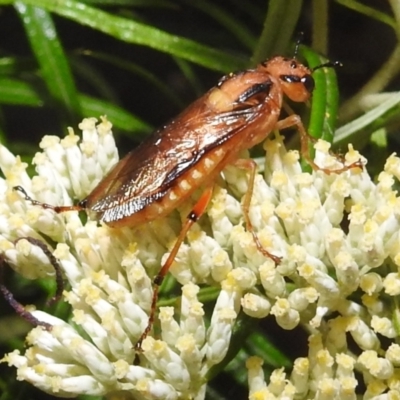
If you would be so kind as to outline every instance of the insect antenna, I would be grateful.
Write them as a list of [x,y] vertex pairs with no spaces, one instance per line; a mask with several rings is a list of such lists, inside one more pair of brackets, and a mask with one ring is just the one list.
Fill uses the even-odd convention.
[[[293,58],[296,59],[298,55],[300,46],[302,44],[304,37],[304,32],[301,31],[297,33],[295,43]],[[332,68],[338,67],[342,67],[344,65],[339,61],[330,61],[323,63],[313,68],[311,68],[312,73],[314,71],[325,67]]]
[[296,59],[299,52],[299,48],[303,41],[304,37],[304,32],[301,31],[297,33],[295,43],[295,47],[294,51],[293,58]]
[[68,211],[82,211],[85,207],[80,204],[69,206],[55,206],[35,200],[30,196],[28,195],[26,191],[23,187],[18,185],[13,187],[13,190],[22,193],[22,194],[27,202],[28,201],[33,205],[42,207],[44,209],[48,209],[52,210],[57,213],[60,213]]
[[327,67],[328,68],[342,67],[344,65],[339,61],[329,61],[324,63],[323,63],[311,69],[312,73],[313,72],[319,69]]

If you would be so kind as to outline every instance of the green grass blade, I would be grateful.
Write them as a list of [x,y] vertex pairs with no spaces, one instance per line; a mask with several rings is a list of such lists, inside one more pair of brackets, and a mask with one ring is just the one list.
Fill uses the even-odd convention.
[[86,51],[82,54],[88,55],[86,56],[103,61],[127,71],[129,71],[133,73],[147,81],[157,89],[160,93],[164,95],[167,100],[172,102],[179,109],[183,108],[184,104],[182,100],[178,97],[168,84],[167,84],[154,73],[151,72],[147,69],[135,63],[130,62],[116,56],[100,52]]
[[265,59],[274,55],[282,55],[286,50],[295,29],[300,13],[302,5],[302,0],[288,0],[284,1],[280,0],[271,0],[269,3],[268,11],[265,18],[263,30],[260,37],[257,45],[253,53],[251,64],[254,65]]
[[358,118],[341,127],[336,131],[335,140],[335,144],[342,145],[349,142],[351,137],[352,142],[366,141],[365,132],[367,130],[373,131],[378,129],[387,124],[385,120],[384,116],[390,114],[392,110],[394,114],[398,114],[400,103],[400,91],[392,94],[380,104]]
[[105,114],[115,127],[128,132],[133,132],[138,131],[142,133],[150,133],[153,128],[142,120],[123,109],[109,102],[81,94],[79,97],[82,109],[84,115],[98,117]]
[[397,29],[396,23],[395,19],[383,12],[354,0],[334,0],[339,4],[357,12],[366,16],[374,19],[389,26],[395,30]]
[[[217,71],[227,72],[245,67],[245,61],[241,58],[182,37],[168,33],[153,27],[125,18],[119,17],[76,1],[65,1],[61,2],[52,0],[26,0],[25,4],[32,5],[46,9],[48,11],[72,20],[80,24],[85,25],[114,37],[125,42],[146,46],[187,60]],[[14,4],[9,0],[0,0],[0,4]]]
[[28,83],[24,81],[12,78],[0,78],[0,104],[17,105],[29,106],[38,107],[43,106],[44,102],[34,88]]
[[[320,68],[312,74],[315,81],[315,89],[312,96],[312,105],[308,129],[308,133],[315,138],[320,138],[332,144],[337,118],[339,99],[339,93],[335,70],[334,68]],[[302,46],[301,52],[311,69],[327,61],[310,49]]]
[[246,26],[237,18],[231,15],[223,8],[219,6],[212,2],[206,0],[198,1],[186,0],[185,2],[189,5],[197,8],[203,12],[209,15],[214,19],[222,26],[248,50],[252,50],[256,43],[256,38]]
[[67,110],[68,116],[70,120],[74,120],[77,115],[80,115],[80,109],[73,77],[68,62],[61,44],[58,38],[56,30],[51,16],[46,10],[19,2],[15,2],[15,7],[23,22],[32,49],[39,64],[42,77],[52,98],[57,104],[61,105],[61,109]]
[[[98,117],[101,115],[106,115],[116,128],[120,129],[127,132],[134,132],[149,133],[153,128],[139,118],[112,103],[82,94],[78,94],[78,99],[83,115]],[[9,78],[0,78],[0,104],[40,107],[45,104],[44,100],[31,84],[21,80]]]

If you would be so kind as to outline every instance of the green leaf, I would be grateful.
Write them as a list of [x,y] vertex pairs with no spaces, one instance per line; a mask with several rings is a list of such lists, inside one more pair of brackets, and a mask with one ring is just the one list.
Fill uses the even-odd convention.
[[275,368],[284,367],[289,368],[292,364],[291,360],[277,347],[276,347],[264,333],[256,329],[250,336],[247,341],[248,354],[256,354],[264,360],[266,365],[267,364]]
[[185,2],[189,5],[197,8],[209,15],[214,19],[222,26],[229,31],[231,35],[237,39],[243,45],[249,50],[253,49],[256,43],[256,39],[249,29],[237,18],[231,15],[223,8],[219,6],[212,2],[205,0],[200,1],[186,0]]
[[[245,62],[242,58],[224,52],[220,50],[209,47],[179,36],[170,34],[156,28],[125,18],[119,17],[76,1],[32,0],[27,0],[23,3],[40,7],[81,24],[85,25],[114,37],[125,42],[146,46],[193,62],[211,69],[218,71],[227,72],[239,69],[244,68]],[[15,4],[10,0],[0,0],[0,4]]]
[[26,60],[15,57],[3,57],[1,58],[0,59],[0,75],[7,75],[11,74],[16,73],[20,70],[21,70],[22,65],[26,67],[29,63],[29,67],[31,67],[32,62],[26,62]]
[[395,19],[380,11],[354,0],[336,0],[337,3],[342,5],[359,13],[388,25],[397,31],[397,27]]
[[173,2],[164,0],[85,0],[85,3],[97,5],[102,6],[109,6],[116,7],[114,6],[147,7],[161,7],[176,8],[176,6]]
[[[374,131],[386,125],[387,121],[380,121],[381,118],[389,114],[398,114],[400,110],[400,92],[395,92],[397,93],[390,94],[388,98],[384,100],[377,106],[360,117],[341,127],[336,131],[335,138],[335,144],[341,145],[350,141],[360,141],[361,139],[365,139],[365,130]],[[364,135],[364,138],[360,137]]]
[[138,131],[142,133],[149,133],[153,130],[152,126],[146,123],[139,118],[135,116],[123,109],[109,102],[81,94],[79,98],[82,109],[84,115],[97,117],[101,115],[106,115],[108,119],[112,122],[113,126],[128,132],[133,132]]
[[43,106],[44,102],[36,91],[33,86],[21,80],[10,78],[0,78],[0,104],[8,104],[28,106],[38,107]]
[[[110,102],[91,97],[83,94],[78,94],[78,99],[84,115],[98,117],[101,115],[106,115],[115,127],[127,132],[133,132],[138,131],[142,133],[148,133],[152,130],[151,126],[132,114]],[[33,86],[24,81],[10,78],[0,78],[0,104],[6,104],[37,107],[41,107],[45,104],[43,99]]]
[[147,69],[137,64],[130,62],[124,60],[118,57],[109,55],[109,54],[99,52],[85,51],[83,54],[93,58],[107,62],[120,68],[131,72],[139,76],[150,83],[166,97],[166,99],[176,105],[180,110],[184,105],[180,98],[176,95],[169,85],[168,85],[162,80],[158,78],[156,74],[152,73]]
[[60,105],[67,111],[71,120],[75,120],[80,113],[79,103],[73,77],[70,70],[69,65],[61,44],[58,38],[56,30],[50,15],[46,10],[36,7],[28,5],[19,1],[14,3],[17,10],[23,22],[31,47],[40,66],[41,74],[54,101]]
[[[324,67],[313,72],[313,76],[315,83],[315,88],[312,95],[311,104],[311,113],[308,128],[308,132],[312,137],[319,138],[332,143],[336,125],[339,99],[339,93],[335,70],[333,67]],[[311,69],[328,61],[310,49],[302,46],[300,53],[306,60]]]
[[265,18],[263,30],[252,56],[251,65],[254,65],[267,58],[276,55],[282,55],[286,50],[297,24],[299,18],[302,5],[302,0],[271,0],[268,7],[268,11]]

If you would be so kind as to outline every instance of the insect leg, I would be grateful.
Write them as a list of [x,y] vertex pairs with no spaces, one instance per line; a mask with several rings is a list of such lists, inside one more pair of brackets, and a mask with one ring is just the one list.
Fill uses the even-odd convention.
[[[47,330],[51,330],[52,325],[39,320],[30,313],[22,304],[17,301],[11,291],[4,285],[4,268],[6,263],[4,254],[0,254],[0,291],[4,298],[16,312],[20,316],[34,326],[41,326]],[[14,243],[24,239],[37,246],[41,249],[48,258],[55,271],[57,287],[56,294],[46,303],[49,304],[54,303],[61,298],[63,290],[63,283],[61,267],[58,261],[43,242],[37,239],[30,237],[24,237],[16,240]]]
[[178,252],[180,247],[186,236],[189,230],[195,222],[197,222],[204,213],[211,199],[213,188],[209,187],[205,191],[195,205],[187,217],[185,222],[173,247],[167,259],[159,272],[154,279],[153,286],[153,294],[150,312],[147,325],[135,346],[135,351],[141,351],[141,345],[143,341],[149,333],[153,325],[156,312],[156,305],[160,287],[172,264]]
[[247,231],[251,233],[254,241],[258,250],[265,256],[271,259],[275,264],[279,264],[281,262],[281,258],[272,254],[265,249],[262,245],[253,227],[250,219],[249,212],[251,201],[252,196],[254,188],[254,184],[257,170],[257,165],[255,161],[250,159],[238,159],[233,164],[242,169],[246,169],[250,175],[248,183],[248,189],[244,197],[244,200],[242,208],[246,226]]
[[53,304],[57,302],[61,299],[64,288],[62,271],[60,263],[58,259],[54,256],[45,243],[38,239],[32,237],[26,236],[28,237],[22,237],[15,240],[14,243],[15,244],[21,240],[25,240],[36,246],[40,248],[47,257],[55,272],[56,286],[56,292],[53,297],[46,302],[48,306]]
[[0,255],[0,291],[3,296],[5,300],[15,311],[18,315],[34,326],[41,326],[47,330],[51,330],[52,325],[46,323],[39,320],[35,317],[28,311],[26,309],[23,305],[16,300],[12,292],[5,286],[4,281],[4,270],[5,264],[4,255]]
[[301,151],[302,155],[310,166],[315,170],[320,170],[329,175],[329,174],[334,173],[338,174],[346,171],[353,168],[363,168],[363,165],[361,159],[348,165],[344,165],[343,167],[335,169],[324,168],[317,165],[311,158],[309,152],[309,142],[315,142],[316,140],[308,134],[301,120],[300,116],[296,114],[293,114],[280,121],[279,120],[275,128],[279,130],[295,126],[298,130],[300,134],[301,147]]

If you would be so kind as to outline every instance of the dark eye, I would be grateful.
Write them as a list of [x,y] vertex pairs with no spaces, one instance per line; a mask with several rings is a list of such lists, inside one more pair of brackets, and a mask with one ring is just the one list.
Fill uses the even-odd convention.
[[292,62],[291,60],[290,67],[293,69],[297,68],[298,65],[296,61],[293,60]]
[[314,90],[315,84],[315,82],[312,76],[310,75],[305,75],[305,76],[301,78],[301,82],[304,86],[306,90],[310,93]]

